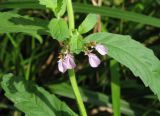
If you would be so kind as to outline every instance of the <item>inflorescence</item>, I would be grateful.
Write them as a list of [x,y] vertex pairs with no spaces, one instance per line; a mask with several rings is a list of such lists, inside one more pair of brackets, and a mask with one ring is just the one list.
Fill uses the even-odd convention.
[[[87,55],[88,57],[90,66],[94,68],[98,67],[99,66],[101,61],[100,60],[97,56],[96,54],[92,53],[93,49],[94,49],[100,53],[102,55],[106,55],[108,53],[108,49],[103,45],[101,44],[97,44],[96,42],[92,42],[88,45],[87,46],[84,52],[86,56]],[[67,69],[74,69],[76,66],[74,59],[74,57],[72,53],[71,54],[68,50],[62,53],[60,53],[58,63],[58,67],[59,71],[63,73],[67,71]],[[90,48],[91,48],[91,50],[87,49]]]

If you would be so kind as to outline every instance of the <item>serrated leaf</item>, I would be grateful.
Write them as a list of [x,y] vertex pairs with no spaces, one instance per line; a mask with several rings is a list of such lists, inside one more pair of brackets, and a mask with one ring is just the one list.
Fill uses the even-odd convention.
[[54,13],[57,6],[57,0],[39,0],[39,4],[44,5],[48,8],[52,9],[52,10]]
[[64,12],[65,14],[66,8],[66,4],[67,4],[66,0],[58,0],[56,9],[55,10],[55,15],[59,17],[63,16]]
[[94,27],[97,22],[98,16],[95,14],[88,14],[84,21],[82,22],[78,28],[79,33],[83,34],[88,32],[89,31]]
[[83,48],[84,42],[82,36],[78,34],[74,34],[76,35],[73,35],[70,41],[70,49],[72,53],[74,53],[79,54],[82,50],[83,52]]
[[87,37],[85,39],[86,42],[93,41],[104,44],[109,50],[108,55],[112,57],[127,67],[132,71],[135,76],[139,76],[146,86],[149,86],[151,89],[158,97],[160,100],[160,90],[159,86],[160,80],[160,62],[158,58],[154,55],[153,51],[145,47],[141,44],[138,42],[134,40],[129,36],[120,35],[116,34],[108,33],[97,33],[90,35]]
[[5,92],[5,96],[11,100],[18,109],[25,113],[26,116],[77,116],[65,103],[61,101],[54,95],[52,95],[42,88],[37,86],[32,83],[29,83],[24,80],[20,77],[15,77],[11,74],[8,74],[3,77],[3,81],[1,82],[2,88],[3,88]]
[[66,0],[39,0],[39,3],[42,5],[44,5],[48,8],[52,9],[52,10],[57,17],[59,17],[63,15],[65,13],[66,9]]
[[21,32],[26,33],[30,35],[35,37],[41,42],[43,41],[40,35],[39,35],[42,31],[47,30],[46,24],[47,26],[47,24],[48,23],[43,21],[43,24],[42,24],[40,19],[37,19],[26,16],[21,16],[15,13],[11,12],[4,12],[2,13],[1,11],[0,16],[0,20],[1,18],[0,25],[0,33],[16,33]]
[[55,19],[55,18],[51,20],[48,26],[50,30],[51,36],[52,34],[53,39],[57,39],[58,41],[62,41],[69,37],[69,31],[68,26],[65,20],[63,19]]

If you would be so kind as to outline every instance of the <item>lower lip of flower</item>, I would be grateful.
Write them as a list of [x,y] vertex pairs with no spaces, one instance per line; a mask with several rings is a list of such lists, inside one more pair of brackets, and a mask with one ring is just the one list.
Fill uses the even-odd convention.
[[74,61],[74,57],[70,54],[67,54],[64,59],[64,61],[67,67],[67,69],[72,69],[76,67],[76,65]]
[[58,62],[58,67],[59,71],[63,73],[66,72],[67,68],[67,67],[64,61],[60,59]]
[[89,61],[90,64],[92,68],[93,66],[94,68],[98,67],[100,63],[100,59],[94,54],[90,53],[89,55],[88,53]]

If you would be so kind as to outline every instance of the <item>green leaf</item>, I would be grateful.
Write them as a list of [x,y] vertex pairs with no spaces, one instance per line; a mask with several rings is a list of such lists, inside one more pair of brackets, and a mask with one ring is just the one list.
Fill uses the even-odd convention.
[[55,10],[55,15],[59,17],[62,16],[63,16],[64,12],[65,14],[66,8],[66,4],[67,4],[66,0],[58,0],[57,4],[58,4]]
[[53,38],[59,40],[57,41],[62,41],[69,37],[69,31],[68,26],[65,20],[63,19],[55,19],[55,18],[51,20],[48,26],[50,30],[50,32]]
[[55,10],[57,7],[57,0],[39,0],[39,4],[44,5],[48,8],[52,9],[53,12],[55,12]]
[[35,85],[31,83],[26,82],[22,77],[15,77],[11,74],[8,74],[3,77],[3,81],[1,82],[2,88],[3,88],[5,92],[5,96],[11,100],[17,108],[24,112],[26,116],[77,116],[65,103],[60,101],[56,96],[52,95],[42,88]]
[[39,3],[42,5],[44,5],[48,8],[52,9],[52,10],[55,14],[57,17],[61,16],[65,13],[66,9],[66,0],[39,0]]
[[82,50],[83,52],[83,48],[84,42],[82,36],[78,34],[76,34],[72,36],[70,42],[70,49],[72,53],[74,53],[79,54]]
[[98,16],[95,14],[88,14],[84,21],[82,23],[78,28],[79,33],[84,34],[82,33],[87,33],[89,31],[94,27],[97,22]]
[[93,41],[104,44],[109,50],[109,51],[108,55],[112,57],[127,67],[132,71],[135,76],[139,76],[146,86],[149,86],[151,89],[158,97],[160,100],[160,88],[158,87],[160,82],[160,62],[158,58],[157,59],[153,52],[153,51],[145,47],[141,44],[138,42],[134,40],[129,36],[120,35],[116,34],[108,33],[97,33],[90,35],[87,37],[85,39],[86,42]]
[[42,24],[41,22],[42,20],[34,18],[33,18],[26,16],[21,16],[15,13],[11,12],[4,12],[2,13],[1,11],[0,16],[0,20],[1,18],[0,25],[0,33],[16,33],[21,32],[26,33],[37,38],[40,42],[42,42],[42,38],[41,38],[40,34],[46,33],[47,28],[46,25],[49,24],[45,21],[44,20]]

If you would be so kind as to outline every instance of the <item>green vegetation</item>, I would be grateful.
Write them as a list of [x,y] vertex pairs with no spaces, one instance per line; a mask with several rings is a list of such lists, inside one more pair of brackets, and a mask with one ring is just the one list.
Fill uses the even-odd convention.
[[1,0],[0,3],[0,116],[80,116],[108,116],[112,115],[117,116],[160,116],[160,59],[160,34],[159,30],[160,26],[160,12],[159,8],[160,4],[159,0],[100,0],[12,0]]

